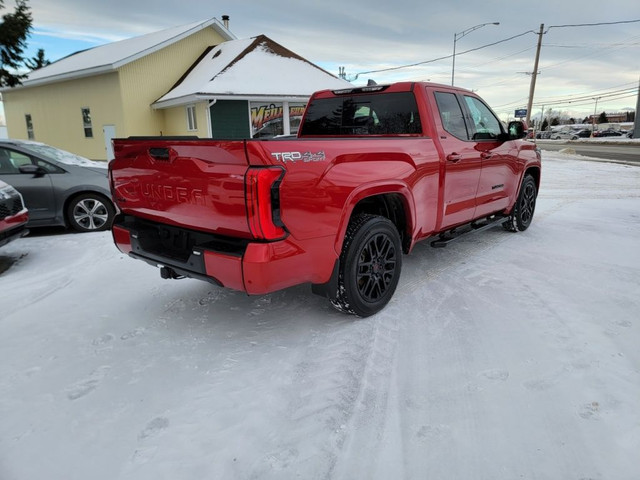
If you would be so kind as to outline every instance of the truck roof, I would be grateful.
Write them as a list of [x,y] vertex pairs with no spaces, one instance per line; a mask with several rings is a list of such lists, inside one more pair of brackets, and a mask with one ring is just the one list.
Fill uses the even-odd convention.
[[404,82],[398,82],[390,84],[370,85],[359,87],[355,87],[337,90],[332,90],[328,89],[319,91],[313,94],[313,98],[322,98],[333,97],[341,95],[364,94],[384,91],[389,93],[413,91],[418,84],[425,87],[433,87],[441,89],[456,90],[467,93],[471,93],[471,91],[463,88],[442,84],[427,82],[412,82],[406,81]]

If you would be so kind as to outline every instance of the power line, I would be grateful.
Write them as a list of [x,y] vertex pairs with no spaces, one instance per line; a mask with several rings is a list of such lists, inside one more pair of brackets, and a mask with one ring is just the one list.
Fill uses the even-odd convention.
[[480,67],[495,63],[531,50],[535,49],[535,47],[528,47],[528,48],[500,57],[494,59],[489,61],[469,66],[460,70],[460,71],[464,72]]
[[[586,92],[574,95],[554,96],[550,96],[535,102],[534,106],[554,106],[558,105],[563,106],[575,106],[588,105],[593,103],[593,97],[601,97],[608,101],[619,100],[635,96],[637,93],[636,82],[631,82],[609,87],[611,90]],[[511,102],[495,106],[495,109],[503,110],[508,108],[521,106],[526,100],[526,98],[522,98]]]
[[613,22],[602,22],[598,23],[578,24],[559,25],[555,25],[549,26],[547,30],[544,33],[546,34],[550,29],[555,28],[562,28],[585,27],[600,26],[609,25],[628,24],[632,23],[636,23],[640,22],[640,18],[636,20],[621,21]]
[[[360,72],[356,73],[352,81],[356,80],[361,75],[375,73],[380,73],[418,66],[452,58],[455,55],[451,54],[433,59],[414,63],[374,70]],[[544,34],[548,33],[553,28],[591,27],[596,26],[616,25],[636,23],[640,22],[640,18],[636,20],[632,20],[612,22],[587,23],[583,24],[552,25],[548,27]],[[533,30],[529,30],[520,34],[495,42],[461,52],[456,54],[456,56],[466,54],[503,43],[523,36],[529,33],[539,34]]]
[[[397,70],[406,68],[413,67],[436,62],[437,61],[448,59],[453,57],[453,54],[451,54],[430,60],[404,65],[369,71],[360,72],[355,74],[354,81],[361,75],[374,73],[378,73]],[[455,54],[457,56],[469,53],[503,43],[525,35],[529,33],[537,33],[532,30],[530,30],[514,36],[495,42],[461,52]]]
[[616,90],[608,92],[600,93],[595,93],[586,95],[578,96],[571,96],[555,100],[549,99],[544,100],[540,100],[535,103],[542,104],[554,102],[557,103],[568,103],[575,102],[592,99],[595,96],[602,97],[602,98],[620,95],[623,94],[629,94],[637,91],[637,87],[632,87],[624,89]]
[[[540,107],[546,106],[558,108],[577,107],[589,105],[593,105],[594,102],[593,99],[584,99],[576,102],[572,102],[542,103],[534,103],[535,106]],[[605,97],[600,97],[601,104],[605,102],[605,101],[622,100],[629,98],[634,98],[637,96],[637,92],[630,93],[628,92],[625,94],[619,94],[615,96]]]
[[[544,70],[546,71],[553,68],[558,66],[576,62],[582,60],[586,58],[595,57],[610,53],[612,51],[619,50],[625,48],[630,45],[636,45],[636,43],[629,44],[623,43],[615,43],[610,45],[612,49],[605,52],[601,52],[597,51],[568,60],[562,61],[552,64],[543,66]],[[635,36],[630,38],[632,39],[639,38]]]

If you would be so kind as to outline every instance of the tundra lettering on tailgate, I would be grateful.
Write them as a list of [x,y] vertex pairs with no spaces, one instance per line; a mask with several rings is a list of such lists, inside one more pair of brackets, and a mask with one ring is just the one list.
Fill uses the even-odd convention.
[[165,185],[150,183],[141,183],[139,186],[139,190],[142,197],[146,197],[148,199],[173,201],[173,202],[204,206],[205,204],[205,197],[202,190],[188,187],[177,187],[169,185]]

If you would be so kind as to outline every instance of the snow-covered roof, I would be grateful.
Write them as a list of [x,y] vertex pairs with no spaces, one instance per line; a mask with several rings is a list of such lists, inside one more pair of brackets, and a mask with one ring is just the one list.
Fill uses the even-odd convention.
[[160,31],[96,47],[73,54],[59,60],[47,66],[30,73],[27,79],[22,82],[24,87],[36,86],[42,84],[105,73],[111,71],[168,46],[204,29],[211,27],[225,40],[233,40],[237,38],[220,22],[215,18],[207,20],[170,28]]
[[268,97],[299,98],[308,98],[313,92],[323,89],[338,89],[353,86],[347,81],[340,79],[280,45],[264,35],[258,37],[228,41],[210,49],[197,61],[191,69],[170,91],[153,104],[154,108],[166,108],[209,98],[231,98],[256,99]]

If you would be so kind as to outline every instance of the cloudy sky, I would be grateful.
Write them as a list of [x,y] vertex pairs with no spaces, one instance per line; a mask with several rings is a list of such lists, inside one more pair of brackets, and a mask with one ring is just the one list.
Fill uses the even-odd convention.
[[[452,0],[445,2],[420,2],[405,0],[325,0],[321,2],[297,0],[234,1],[109,0],[29,0],[35,22],[28,53],[43,47],[49,60],[55,60],[76,51],[177,25],[230,15],[230,31],[240,39],[263,34],[337,75],[340,65],[345,68],[348,79],[359,85],[371,78],[380,83],[402,80],[425,80],[451,84],[454,35],[457,33],[455,77],[456,85],[477,91],[504,117],[527,104],[540,25],[545,24],[533,112],[551,108],[577,116],[593,113],[598,99],[598,113],[604,110],[611,112],[635,108],[640,74],[640,2],[636,0],[557,2],[544,1]],[[422,65],[386,71],[377,71],[417,63]],[[611,23],[595,26],[574,25]],[[490,24],[473,30],[484,22]]]

